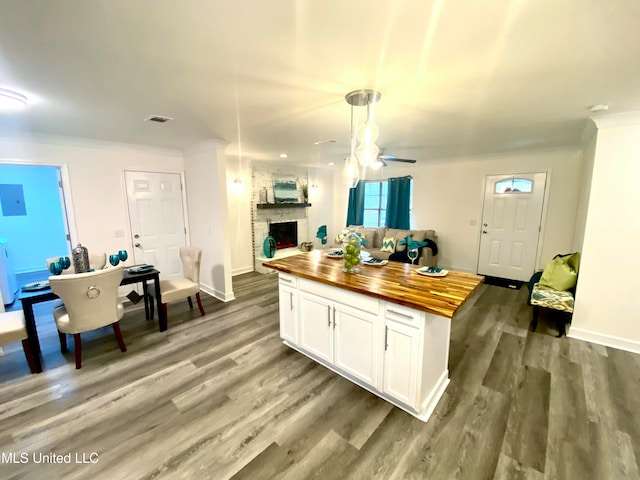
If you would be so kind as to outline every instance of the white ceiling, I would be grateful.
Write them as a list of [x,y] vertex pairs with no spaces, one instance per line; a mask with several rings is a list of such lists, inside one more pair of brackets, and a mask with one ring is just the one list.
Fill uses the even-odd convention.
[[[228,153],[236,154],[240,143],[243,158],[276,159],[285,151],[293,162],[315,163],[319,155],[339,159],[349,151],[350,108],[343,96],[353,89],[374,88],[383,94],[374,111],[381,133],[378,143],[389,153],[422,161],[443,156],[578,144],[592,104],[609,103],[610,113],[640,110],[640,3],[636,0],[423,0],[401,1],[363,0],[83,0],[0,0],[0,87],[18,89],[31,99],[29,108],[19,113],[0,115],[0,136],[24,132],[81,137],[181,149],[213,137],[229,142]],[[142,121],[151,113],[175,118],[165,125]],[[333,145],[315,148],[314,141],[336,139]]]

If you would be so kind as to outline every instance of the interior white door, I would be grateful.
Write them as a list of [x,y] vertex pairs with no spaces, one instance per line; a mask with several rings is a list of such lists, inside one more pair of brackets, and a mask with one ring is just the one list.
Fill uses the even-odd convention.
[[186,233],[182,197],[181,178],[179,174],[130,171],[125,171],[128,204],[133,248],[133,256],[136,264],[153,264],[160,272],[161,278],[167,278],[178,277],[182,275],[182,266],[179,255],[179,247],[186,244]]
[[527,281],[534,272],[542,218],[542,211],[546,181],[546,173],[537,173],[533,174],[503,175],[487,176],[486,181],[478,264],[478,274],[514,280]]

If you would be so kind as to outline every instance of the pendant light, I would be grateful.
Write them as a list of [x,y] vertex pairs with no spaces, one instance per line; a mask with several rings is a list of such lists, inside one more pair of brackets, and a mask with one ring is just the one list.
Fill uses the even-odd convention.
[[[380,150],[376,144],[379,134],[378,126],[373,121],[370,106],[379,101],[381,96],[380,92],[369,89],[363,89],[349,92],[345,97],[346,101],[351,105],[351,157],[355,157],[360,166],[367,167],[371,165],[378,157]],[[357,131],[354,132],[353,112],[355,107],[363,107],[366,106],[366,121],[358,126]],[[361,143],[357,146],[358,141]]]

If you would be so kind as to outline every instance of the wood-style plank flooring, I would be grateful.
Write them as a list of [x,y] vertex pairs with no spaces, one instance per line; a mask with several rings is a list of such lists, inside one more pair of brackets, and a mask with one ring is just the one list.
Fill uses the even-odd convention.
[[[277,276],[251,273],[234,278],[235,301],[224,304],[203,294],[205,318],[182,302],[169,305],[169,332],[159,333],[156,321],[145,321],[142,309],[127,312],[121,324],[129,351],[121,353],[110,328],[87,335],[83,345],[83,369],[75,371],[72,353],[61,355],[49,304],[37,305],[36,314],[44,354],[45,374],[30,375],[19,343],[5,347],[0,366],[0,479],[309,479],[492,479],[640,479],[640,356],[566,338],[555,338],[554,323],[542,317],[537,333],[528,332],[532,309],[526,306],[526,291],[483,285],[453,321],[450,354],[450,383],[429,422],[425,424],[283,345],[279,340]],[[71,463],[37,464],[52,452],[61,455],[71,454]],[[9,463],[11,453],[18,463]]]

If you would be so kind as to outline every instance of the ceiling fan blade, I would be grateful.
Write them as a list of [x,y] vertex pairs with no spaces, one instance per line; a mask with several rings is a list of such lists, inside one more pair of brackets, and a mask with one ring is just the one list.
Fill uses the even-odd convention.
[[391,155],[381,155],[380,158],[387,161],[391,161],[409,163],[416,163],[416,160],[410,159],[404,159],[395,157]]

